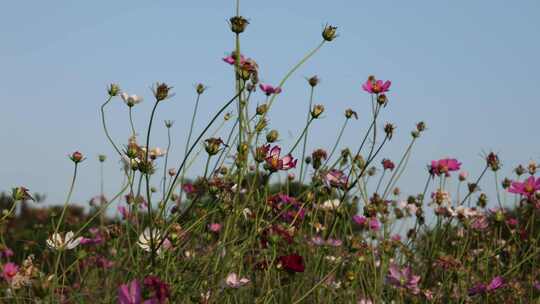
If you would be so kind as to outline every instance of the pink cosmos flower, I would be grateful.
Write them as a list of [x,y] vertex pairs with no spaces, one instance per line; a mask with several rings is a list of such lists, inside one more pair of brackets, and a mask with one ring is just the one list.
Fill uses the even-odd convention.
[[415,295],[419,293],[420,289],[419,290],[418,284],[420,280],[420,276],[414,275],[410,267],[408,267],[401,269],[395,264],[391,264],[389,268],[389,273],[387,277],[388,282],[392,285],[396,287],[405,289]]
[[126,284],[121,284],[118,290],[118,300],[119,304],[142,304],[141,287],[137,280],[134,280]]
[[208,227],[210,231],[215,233],[219,233],[220,229],[221,231],[222,225],[218,223],[212,223],[208,225]]
[[375,217],[371,217],[369,221],[369,226],[370,230],[377,231],[380,229],[381,225],[377,218]]
[[275,172],[279,170],[288,170],[296,167],[297,160],[293,158],[290,154],[287,155],[280,159],[281,148],[279,146],[275,146],[270,149],[265,159],[266,163],[266,168],[271,171]]
[[10,282],[17,273],[19,269],[19,267],[15,264],[11,262],[9,262],[3,265],[2,273],[2,277],[8,282]]
[[249,283],[251,281],[250,280],[244,277],[240,278],[236,273],[230,273],[226,278],[225,282],[227,286],[228,286],[232,288],[239,288]]
[[468,290],[470,296],[473,296],[479,294],[490,293],[495,291],[496,290],[505,286],[504,280],[501,276],[497,276],[492,279],[488,285],[487,285],[483,283],[478,283]]
[[326,185],[330,187],[343,188],[347,187],[348,181],[347,175],[343,172],[339,170],[335,169],[333,169],[329,171],[324,175],[324,181]]
[[367,222],[368,221],[366,217],[358,215],[354,215],[352,218],[353,222],[361,226],[365,226]]
[[117,209],[121,215],[123,220],[128,219],[130,216],[129,209],[124,206],[117,206]]
[[273,94],[278,94],[282,91],[280,87],[274,87],[268,84],[260,84],[259,87],[267,96],[269,96]]
[[[233,54],[232,54],[228,56],[223,58],[222,60],[227,63],[231,65],[235,65],[236,63],[236,56]],[[245,61],[245,58],[241,53],[240,58],[240,63],[241,63]]]
[[187,194],[189,195],[190,194],[194,193],[196,190],[193,184],[187,183],[182,186],[183,191]]
[[9,258],[14,255],[14,254],[13,250],[8,247],[4,247],[1,251],[0,249],[0,257],[5,258]]
[[159,277],[152,275],[145,277],[143,282],[146,287],[150,288],[153,292],[153,298],[148,301],[154,301],[151,303],[157,303],[161,304],[166,303],[170,295],[170,290],[168,284],[163,282]]
[[382,80],[377,80],[373,78],[374,79],[368,79],[362,86],[363,90],[367,92],[372,94],[376,94],[383,93],[389,91],[389,89],[391,85],[391,81],[387,80],[383,82]]
[[538,178],[533,177],[535,176],[531,176],[523,182],[512,182],[511,187],[507,190],[511,193],[519,194],[525,196],[530,199],[534,196],[535,192],[540,190],[540,177]]
[[435,175],[440,176],[441,174],[445,174],[445,176],[449,176],[449,172],[456,171],[458,171],[461,167],[461,163],[457,161],[457,159],[446,158],[446,159],[435,160],[431,162],[431,166],[430,166],[429,170],[432,175]]

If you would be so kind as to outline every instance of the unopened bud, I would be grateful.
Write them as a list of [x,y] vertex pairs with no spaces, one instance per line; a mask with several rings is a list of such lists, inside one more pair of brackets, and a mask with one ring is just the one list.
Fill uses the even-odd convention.
[[82,162],[84,159],[84,157],[82,153],[78,151],[74,151],[69,157],[73,162],[77,164],[78,163]]
[[196,85],[196,90],[197,94],[201,95],[206,90],[206,86],[205,86],[201,83],[200,83]]
[[276,130],[271,130],[266,136],[266,138],[267,142],[272,143],[276,141],[278,139],[279,135],[278,131]]
[[100,154],[98,157],[99,162],[105,162],[106,158],[106,155]]
[[337,37],[337,27],[329,25],[326,25],[324,29],[323,28],[322,36],[324,40],[329,42],[333,40]]
[[170,97],[170,91],[172,88],[173,87],[169,87],[167,84],[157,82],[153,91],[156,101],[162,101]]
[[345,112],[345,116],[348,120],[349,119],[353,117],[356,119],[358,119],[358,116],[356,112],[349,108],[348,109],[347,108]]
[[237,34],[239,34],[245,31],[246,28],[249,23],[250,22],[243,17],[241,16],[234,16],[234,17],[229,18],[231,31]]
[[314,87],[317,86],[320,80],[319,79],[315,74],[314,76],[313,76],[309,78],[308,77],[308,82],[310,86]]
[[322,113],[323,113],[325,109],[323,105],[322,105],[319,104],[314,106],[311,112],[311,116],[314,120],[315,119],[319,118]]

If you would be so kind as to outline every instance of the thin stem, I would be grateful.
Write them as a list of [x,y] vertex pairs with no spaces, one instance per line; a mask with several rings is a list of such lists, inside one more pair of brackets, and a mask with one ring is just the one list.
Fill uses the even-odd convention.
[[122,156],[122,152],[120,150],[114,142],[109,134],[106,124],[104,107],[112,100],[112,96],[109,96],[107,100],[102,104],[101,109],[101,115],[103,128],[107,138],[115,150],[120,156],[121,157]]
[[[299,180],[301,184],[303,181],[304,164],[305,154],[307,142],[308,134],[308,130],[306,130],[304,136],[301,163]],[[313,101],[314,91],[314,86],[311,86],[310,93],[309,103],[308,108],[306,120],[306,125],[308,125],[310,121],[311,115],[311,110]]]
[[303,136],[307,131],[310,125],[313,121],[315,119],[311,118],[308,122],[306,126],[304,128],[300,136],[295,143],[291,149],[288,154],[292,154],[292,153],[296,148],[300,142],[303,137]]

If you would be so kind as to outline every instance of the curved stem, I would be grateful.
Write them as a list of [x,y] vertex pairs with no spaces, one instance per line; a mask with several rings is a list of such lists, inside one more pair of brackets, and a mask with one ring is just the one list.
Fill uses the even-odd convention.
[[[303,140],[303,149],[301,161],[300,173],[299,182],[302,183],[303,181],[304,164],[305,154],[307,142],[308,134],[308,130],[306,130]],[[309,103],[308,108],[306,120],[306,124],[309,124],[310,120],[312,104],[313,102],[314,90],[314,86],[311,86]]]
[[110,97],[102,104],[101,109],[101,115],[103,128],[107,138],[117,153],[121,156],[122,156],[122,152],[120,150],[114,142],[111,137],[106,126],[105,113],[104,109],[107,104],[112,100],[112,96],[108,96]]
[[292,153],[298,145],[303,137],[303,136],[307,131],[310,125],[313,121],[315,119],[311,118],[308,122],[304,129],[303,130],[301,134],[291,149],[288,154],[292,154]]

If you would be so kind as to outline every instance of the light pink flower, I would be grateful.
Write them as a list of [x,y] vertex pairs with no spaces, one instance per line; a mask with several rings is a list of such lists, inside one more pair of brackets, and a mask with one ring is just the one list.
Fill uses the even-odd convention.
[[266,168],[273,172],[280,170],[288,170],[296,167],[297,160],[293,158],[290,154],[287,155],[280,159],[281,148],[279,146],[275,146],[271,149],[270,149],[265,159],[266,163]]
[[414,275],[410,267],[406,267],[401,269],[395,264],[391,264],[389,268],[389,273],[387,277],[388,282],[392,285],[396,287],[405,289],[414,294],[418,294],[420,290],[418,284],[420,280],[420,276]]
[[225,282],[227,286],[231,287],[232,288],[239,288],[249,283],[251,281],[250,280],[244,277],[240,278],[239,277],[236,273],[230,273],[226,278]]
[[121,284],[118,290],[118,300],[119,304],[142,304],[141,288],[140,284],[136,279],[126,284]]
[[[223,58],[222,60],[227,63],[231,65],[237,64],[236,63],[236,56],[233,54],[232,54],[228,56]],[[242,55],[240,55],[240,64],[241,64],[245,61],[245,57]]]
[[219,233],[222,227],[222,225],[218,223],[212,223],[208,225],[208,227],[210,231],[215,233]]

